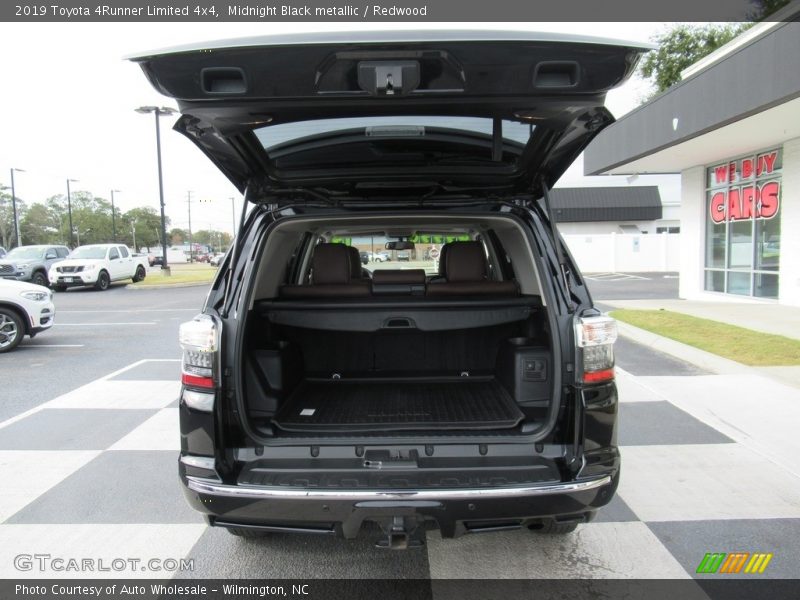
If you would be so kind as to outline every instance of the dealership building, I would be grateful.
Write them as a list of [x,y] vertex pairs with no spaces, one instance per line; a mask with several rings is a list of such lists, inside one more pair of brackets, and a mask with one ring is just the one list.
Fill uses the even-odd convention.
[[800,67],[800,13],[795,10],[781,15],[781,22],[760,23],[684,72],[682,81],[605,129],[587,149],[584,162],[586,175],[674,173],[681,174],[680,242],[680,297],[688,299],[746,299],[800,306]]

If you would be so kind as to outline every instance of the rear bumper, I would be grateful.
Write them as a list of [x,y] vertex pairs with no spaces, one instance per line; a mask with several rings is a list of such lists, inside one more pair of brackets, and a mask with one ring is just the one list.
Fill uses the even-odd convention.
[[192,507],[205,514],[212,525],[321,533],[340,533],[349,538],[355,537],[364,521],[379,521],[397,517],[436,521],[443,537],[455,537],[469,532],[518,526],[541,519],[589,521],[596,510],[608,503],[616,490],[617,478],[607,475],[568,482],[540,484],[528,486],[445,490],[375,490],[291,489],[233,485],[194,476],[182,476],[186,498]]

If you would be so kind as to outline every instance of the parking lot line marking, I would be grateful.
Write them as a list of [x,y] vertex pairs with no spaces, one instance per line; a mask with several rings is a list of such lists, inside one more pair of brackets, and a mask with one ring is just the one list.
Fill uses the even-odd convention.
[[108,380],[121,374],[137,367],[148,362],[179,362],[183,359],[166,359],[161,358],[157,359],[143,359],[135,362],[127,366],[106,375],[95,381],[103,381]]
[[30,344],[25,346],[27,348],[81,348],[86,346],[83,344]]
[[72,313],[133,313],[156,312],[198,312],[199,308],[176,308],[172,309],[118,309],[96,310],[59,310],[59,314]]
[[144,322],[102,322],[80,323],[65,323],[59,322],[58,325],[61,326],[74,326],[78,327],[89,326],[128,326],[149,325],[153,325],[158,324],[154,321],[146,321]]

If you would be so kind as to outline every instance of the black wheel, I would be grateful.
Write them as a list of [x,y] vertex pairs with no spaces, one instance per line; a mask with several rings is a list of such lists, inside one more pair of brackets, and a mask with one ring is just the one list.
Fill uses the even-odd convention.
[[44,273],[40,271],[36,271],[32,276],[31,283],[42,286],[47,287],[48,285],[48,279]]
[[269,532],[261,530],[256,529],[244,528],[232,528],[228,527],[227,530],[230,534],[239,537],[253,539],[258,539],[267,537],[269,534]]
[[8,308],[0,307],[0,353],[11,351],[19,345],[25,333],[23,321],[16,312]]
[[132,279],[133,282],[136,283],[145,279],[146,275],[146,272],[143,266],[141,266],[141,265],[137,267],[134,277]]
[[106,271],[101,271],[98,275],[94,288],[100,291],[104,291],[108,289],[110,285],[110,277]]
[[61,285],[54,285],[53,288],[56,292],[64,292],[67,290],[67,286]]
[[529,529],[534,532],[539,534],[560,535],[568,534],[575,531],[579,523],[574,521],[568,522],[559,522],[552,519],[548,519],[543,522],[529,525]]

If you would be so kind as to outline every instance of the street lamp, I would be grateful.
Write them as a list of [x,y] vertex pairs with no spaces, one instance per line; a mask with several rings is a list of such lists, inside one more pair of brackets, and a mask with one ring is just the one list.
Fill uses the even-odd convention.
[[21,235],[19,225],[18,215],[16,205],[15,185],[14,178],[14,172],[25,172],[24,170],[16,168],[10,168],[11,183],[12,203],[13,213],[13,217],[16,236],[17,247],[21,246]]
[[72,250],[73,247],[73,226],[71,208],[71,197],[70,182],[78,182],[78,180],[69,178],[66,180],[67,188],[68,209],[69,225],[69,245]]
[[135,111],[142,114],[153,113],[155,118],[157,154],[158,174],[161,217],[161,223],[162,235],[161,233],[163,255],[162,270],[169,274],[167,259],[166,226],[165,208],[163,188],[163,181],[160,138],[160,133],[159,116],[168,116],[176,113],[176,110],[168,107],[147,106],[143,106],[135,109]]
[[[112,216],[112,232],[113,242],[117,243],[117,239],[115,223],[115,207],[114,196],[115,192],[120,194],[120,190],[112,189],[111,192]],[[134,252],[136,252],[135,243],[134,245]]]

